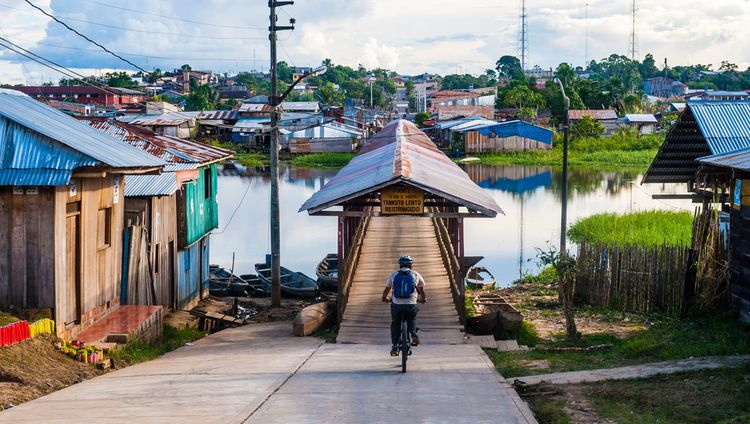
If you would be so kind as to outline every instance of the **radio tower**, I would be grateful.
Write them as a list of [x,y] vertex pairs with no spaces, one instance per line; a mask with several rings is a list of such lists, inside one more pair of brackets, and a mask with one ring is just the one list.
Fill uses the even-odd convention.
[[637,4],[637,0],[633,0],[631,12],[632,16],[632,29],[630,37],[629,48],[628,54],[633,61],[638,60],[638,48],[637,25],[637,13],[638,9]]
[[528,61],[528,35],[527,16],[526,0],[521,0],[521,8],[519,34],[519,45],[518,47],[521,65],[521,66],[524,71],[527,69]]

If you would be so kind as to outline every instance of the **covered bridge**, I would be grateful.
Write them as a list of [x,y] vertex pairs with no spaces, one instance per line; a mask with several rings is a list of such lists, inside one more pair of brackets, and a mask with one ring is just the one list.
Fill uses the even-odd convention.
[[430,139],[411,122],[400,120],[390,123],[364,146],[359,154],[320,190],[304,203],[300,209],[314,215],[338,217],[339,291],[339,315],[342,319],[338,342],[383,343],[388,342],[389,311],[380,301],[380,296],[389,273],[397,268],[396,257],[405,254],[413,256],[415,270],[423,274],[428,283],[428,304],[420,308],[420,327],[426,330],[425,342],[459,343],[464,339],[460,331],[460,320],[463,315],[464,296],[463,277],[465,273],[463,219],[477,217],[494,217],[502,211],[493,198],[471,180],[467,174],[436,147]]

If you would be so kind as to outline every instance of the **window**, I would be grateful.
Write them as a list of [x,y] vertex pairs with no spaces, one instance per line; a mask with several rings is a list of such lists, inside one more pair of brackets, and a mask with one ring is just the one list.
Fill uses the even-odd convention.
[[97,243],[98,249],[105,249],[110,247],[112,240],[112,208],[105,208],[103,209],[99,209],[97,215]]
[[211,169],[212,168],[208,167],[204,170],[204,193],[205,199],[210,199],[212,194],[212,180],[211,175],[212,177]]

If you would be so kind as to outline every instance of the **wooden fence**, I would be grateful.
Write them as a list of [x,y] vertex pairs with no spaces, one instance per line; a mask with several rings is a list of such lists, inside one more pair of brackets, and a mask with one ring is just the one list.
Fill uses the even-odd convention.
[[658,312],[672,314],[680,314],[692,290],[686,287],[690,270],[691,256],[689,247],[669,247],[647,248],[610,246],[584,243],[578,245],[578,270],[575,289],[576,297],[594,306],[600,306],[641,313]]

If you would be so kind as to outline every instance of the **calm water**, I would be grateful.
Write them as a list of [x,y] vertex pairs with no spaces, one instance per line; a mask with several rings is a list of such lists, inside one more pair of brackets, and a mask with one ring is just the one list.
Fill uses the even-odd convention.
[[[506,285],[525,273],[537,271],[536,249],[559,244],[561,192],[561,170],[553,168],[538,167],[469,165],[465,168],[473,180],[488,190],[506,213],[493,219],[474,219],[465,221],[465,255],[486,257],[481,263],[492,271],[500,284]],[[211,262],[230,268],[234,254],[236,273],[254,273],[254,264],[264,260],[264,255],[270,251],[269,212],[270,182],[266,172],[252,169],[231,169],[226,167],[219,176],[219,201],[220,207],[219,228],[212,237]],[[297,212],[301,204],[336,173],[331,170],[313,170],[288,167],[281,170],[281,248],[282,265],[314,277],[314,268],[325,254],[337,252],[337,220],[333,217],[313,217]],[[651,194],[684,192],[684,185],[642,185],[640,172],[604,172],[588,169],[572,169],[569,179],[570,185],[568,207],[569,224],[595,213],[657,209],[692,210],[692,204],[685,200],[652,200]]]

